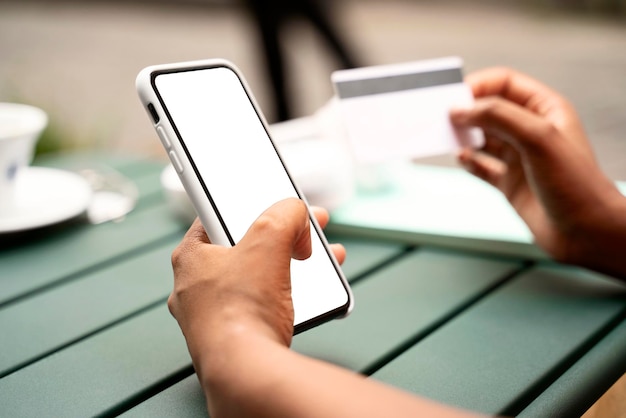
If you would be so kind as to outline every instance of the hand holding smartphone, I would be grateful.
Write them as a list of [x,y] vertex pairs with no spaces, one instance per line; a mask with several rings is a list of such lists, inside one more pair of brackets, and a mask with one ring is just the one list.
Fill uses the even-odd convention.
[[[241,74],[232,63],[224,60],[205,60],[152,66],[144,69],[138,75],[136,85],[140,99],[147,110],[159,137],[191,200],[211,241],[216,244],[228,246],[236,245],[259,215],[277,201],[290,197],[305,199],[292,179],[271,138],[265,121]],[[331,319],[347,315],[354,305],[351,290],[315,218],[310,214],[311,222],[312,256],[305,260],[291,260],[292,297],[295,311],[294,334]]]

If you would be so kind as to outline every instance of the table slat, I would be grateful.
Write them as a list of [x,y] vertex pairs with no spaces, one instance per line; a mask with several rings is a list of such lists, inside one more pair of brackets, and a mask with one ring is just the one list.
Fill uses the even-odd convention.
[[204,395],[198,380],[197,376],[193,374],[162,392],[129,410],[122,414],[121,417],[128,418],[160,418],[181,417],[189,418],[194,417],[201,418],[205,418],[209,416]]
[[349,317],[333,322],[295,337],[292,347],[297,351],[362,372],[375,365],[399,347],[428,331],[431,326],[454,312],[470,300],[496,284],[504,277],[521,268],[521,263],[423,249],[414,251],[392,264],[357,283],[353,288],[355,296],[355,309]]
[[0,251],[0,305],[33,290],[65,279],[84,270],[102,263],[110,262],[117,257],[124,257],[138,249],[174,235],[181,235],[184,229],[170,214],[166,206],[162,204],[137,212],[131,212],[125,221],[118,223],[107,223],[77,230],[60,231],[55,235],[31,244],[26,248],[17,248]]
[[398,244],[381,241],[362,239],[356,239],[342,236],[333,235],[326,237],[330,243],[341,243],[345,247],[347,255],[345,262],[341,266],[346,278],[350,281],[354,281],[370,271],[403,254],[406,247]]
[[[196,376],[192,375],[128,411],[124,416],[168,417],[172,416],[185,417],[207,417],[205,400]],[[389,262],[405,252],[403,246],[388,243],[369,240],[355,240],[340,236],[332,236],[328,238],[332,242],[341,242],[346,248],[348,255],[346,261],[342,267],[348,279],[353,280],[363,274]],[[322,324],[318,329],[327,327],[333,323]],[[314,331],[309,330],[295,338],[300,337]]]
[[528,417],[547,416],[555,418],[561,417],[565,418],[579,416],[590,408],[623,374],[626,369],[626,322],[622,322],[542,393],[526,408],[517,417]]
[[[329,361],[441,402],[486,413],[527,416],[579,416],[626,368],[626,287],[604,277],[578,269],[546,263],[532,268],[520,260],[409,246],[403,244],[330,235],[329,242],[344,242],[349,255],[342,269],[353,284],[356,306],[350,318],[330,322],[294,337],[293,350]],[[0,416],[84,416],[124,414],[133,417],[207,417],[205,403],[182,336],[164,301],[172,286],[170,254],[186,229],[166,208],[158,176],[165,163],[91,154],[83,156],[58,156],[38,160],[36,164],[67,169],[91,164],[111,166],[136,183],[140,197],[135,210],[122,222],[94,226],[75,222],[9,248],[0,241],[0,336]]]
[[[364,368],[391,350],[422,325],[436,319],[443,312],[437,302],[421,305],[415,295],[421,293],[424,299],[437,300],[449,309],[469,294],[474,294],[520,268],[520,264],[504,260],[461,256],[433,250],[421,250],[405,256],[376,273],[355,284],[356,309],[348,319],[336,320],[296,336],[293,345],[295,350],[318,357],[332,360],[355,369]],[[200,417],[206,416],[205,406],[200,387],[195,374],[127,412],[128,416],[139,417],[165,417],[169,416]],[[347,251],[353,254],[353,260],[362,259],[371,252],[366,248],[352,247],[346,242]],[[429,291],[427,295],[423,294],[424,287],[428,281],[439,284],[438,289]],[[454,270],[454,280],[444,279]],[[381,335],[388,328],[393,328],[389,334]],[[389,314],[397,306],[397,315]],[[369,356],[360,355],[361,350],[365,350]],[[354,355],[358,359],[353,362],[349,361]],[[384,340],[380,345],[376,345],[380,340]],[[372,344],[376,349],[370,350]]]
[[171,316],[166,306],[162,305],[69,347],[0,380],[0,416],[12,417],[35,416],[81,417],[92,416],[114,411],[122,405],[167,382],[172,377],[189,368],[191,363],[184,340],[175,321]]
[[534,269],[510,282],[473,306],[374,374],[373,377],[442,402],[490,414],[517,414],[530,399],[536,389],[548,384],[572,362],[576,360],[579,350],[594,339],[623,314],[626,303],[624,287],[604,278],[572,268],[558,267],[542,267]]
[[180,239],[175,238],[158,247],[136,257],[86,275],[65,285],[57,287],[0,310],[0,333],[3,337],[2,352],[0,356],[0,376],[57,349],[125,317],[147,306],[164,300],[172,289],[172,271],[170,261],[170,253]]

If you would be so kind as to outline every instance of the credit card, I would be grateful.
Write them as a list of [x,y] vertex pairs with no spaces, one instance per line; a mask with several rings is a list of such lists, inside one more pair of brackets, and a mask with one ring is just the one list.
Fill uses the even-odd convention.
[[456,130],[449,121],[449,110],[453,107],[465,107],[473,104],[473,96],[469,86],[463,82],[463,61],[458,56],[436,59],[335,71],[331,77],[339,101],[339,111],[357,163],[378,163],[396,160],[408,160],[454,153],[464,146],[480,147],[485,143],[482,131],[478,129]]

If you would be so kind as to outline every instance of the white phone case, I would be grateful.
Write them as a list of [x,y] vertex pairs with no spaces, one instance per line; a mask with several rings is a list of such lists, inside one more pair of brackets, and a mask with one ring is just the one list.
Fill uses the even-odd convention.
[[[171,72],[224,67],[233,71],[241,82],[262,124],[269,136],[267,124],[241,72],[231,62],[221,59],[205,60],[156,65],[145,68],[137,75],[136,88],[140,99],[145,108],[170,159],[212,243],[230,247],[234,244],[229,236],[227,228],[210,198],[210,191],[206,191],[198,178],[200,174],[195,169],[166,110],[166,106],[157,92],[154,80],[156,75]],[[347,294],[347,303],[334,311],[325,313],[296,324],[294,334],[315,326],[330,319],[345,316],[351,312],[354,303],[350,287],[332,253],[328,248],[328,244],[314,216],[309,216],[335,268]],[[306,202],[305,197],[293,182],[298,196]],[[298,310],[295,298],[294,309]]]

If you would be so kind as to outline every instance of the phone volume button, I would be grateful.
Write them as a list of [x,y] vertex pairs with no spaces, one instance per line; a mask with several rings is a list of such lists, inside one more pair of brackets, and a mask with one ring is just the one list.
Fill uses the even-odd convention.
[[179,174],[182,174],[184,170],[183,171],[183,166],[180,161],[177,155],[174,151],[169,151],[169,157],[174,167]]
[[165,131],[162,126],[157,126],[156,131],[163,144],[167,149],[171,149],[171,143],[166,132]]

